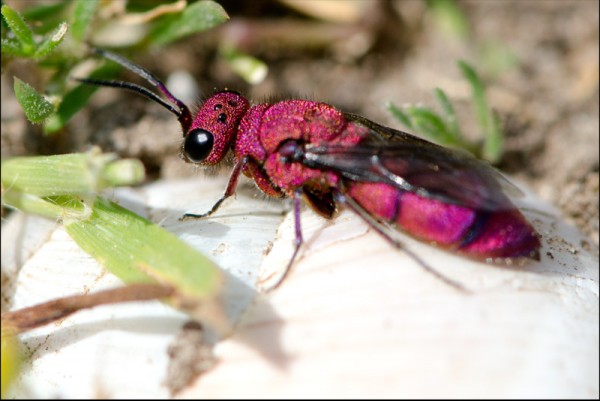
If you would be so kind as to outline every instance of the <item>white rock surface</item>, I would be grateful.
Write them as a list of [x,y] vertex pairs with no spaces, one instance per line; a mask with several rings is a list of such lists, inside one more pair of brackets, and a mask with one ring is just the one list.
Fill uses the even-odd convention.
[[[598,398],[599,351],[598,262],[597,249],[586,251],[585,238],[554,215],[553,210],[532,196],[518,202],[543,237],[542,262],[507,269],[470,261],[405,238],[406,244],[441,273],[470,289],[472,294],[462,293],[435,278],[403,253],[388,244],[349,211],[329,223],[305,209],[301,217],[306,244],[288,279],[273,292],[256,296],[256,288],[269,283],[287,262],[292,252],[293,218],[284,204],[252,195],[257,193],[243,189],[214,216],[204,221],[177,222],[183,212],[205,212],[225,188],[226,176],[169,183],[158,183],[135,190],[118,191],[115,196],[123,205],[149,217],[196,246],[232,274],[227,294],[229,315],[240,321],[235,335],[218,343],[215,352],[220,362],[179,395],[185,397],[539,397]],[[187,317],[157,302],[99,307],[21,336],[30,353],[31,368],[23,372],[13,392],[16,396],[49,397],[168,397],[164,381],[168,360],[166,349]],[[29,216],[23,229],[23,216],[14,216],[2,226],[3,301],[15,309],[55,298],[119,285],[115,279],[75,246],[62,229]]]

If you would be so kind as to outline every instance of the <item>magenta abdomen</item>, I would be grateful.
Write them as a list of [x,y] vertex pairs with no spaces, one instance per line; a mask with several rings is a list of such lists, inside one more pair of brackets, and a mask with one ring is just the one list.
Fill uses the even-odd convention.
[[516,208],[510,210],[490,212],[479,211],[422,197],[413,193],[399,190],[386,184],[378,183],[358,182],[352,184],[347,194],[374,216],[384,221],[394,224],[412,236],[480,259],[521,257],[536,257],[540,244],[534,230]]
[[479,220],[472,230],[474,238],[470,241],[466,242],[460,247],[460,251],[474,255],[478,255],[483,258],[490,257],[527,257],[539,260],[539,255],[540,241],[534,229],[527,221],[517,208],[511,210],[497,211],[478,215]]

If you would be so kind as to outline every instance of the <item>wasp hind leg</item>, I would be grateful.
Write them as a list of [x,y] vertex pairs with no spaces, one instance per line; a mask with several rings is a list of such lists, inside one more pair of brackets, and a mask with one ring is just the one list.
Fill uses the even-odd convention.
[[338,191],[335,195],[336,202],[346,205],[373,229],[386,240],[396,247],[402,250],[420,265],[423,269],[437,278],[446,284],[464,293],[469,293],[471,292],[460,283],[445,276],[425,262],[424,260],[415,253],[410,250],[399,240],[391,236],[387,231],[384,225],[371,216],[364,208],[353,199],[339,192]]
[[269,292],[279,287],[285,280],[289,274],[298,254],[302,244],[303,244],[303,240],[300,217],[300,212],[301,200],[303,193],[302,189],[299,188],[294,191],[293,196],[294,222],[295,229],[294,250],[293,254],[284,270],[273,285],[269,286],[266,292]]

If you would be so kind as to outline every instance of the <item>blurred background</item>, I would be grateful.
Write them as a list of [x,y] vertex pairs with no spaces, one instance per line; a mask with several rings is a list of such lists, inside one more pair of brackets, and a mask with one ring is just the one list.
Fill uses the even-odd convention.
[[[197,176],[199,171],[180,160],[181,130],[173,115],[155,103],[131,93],[109,89],[82,88],[67,77],[96,74],[145,84],[138,76],[103,64],[89,55],[89,45],[109,49],[126,56],[164,80],[176,95],[192,107],[216,89],[229,88],[245,94],[254,104],[297,96],[330,103],[344,111],[357,113],[382,124],[416,133],[396,118],[389,110],[390,103],[401,109],[411,105],[443,112],[433,90],[440,87],[452,102],[462,134],[475,144],[482,141],[482,130],[474,110],[473,90],[457,62],[464,59],[477,73],[485,88],[486,104],[497,119],[503,135],[502,149],[494,165],[532,187],[539,195],[560,208],[568,219],[590,237],[589,248],[598,246],[598,166],[599,124],[598,111],[599,3],[595,1],[478,1],[364,0],[344,1],[308,0],[198,1],[6,1],[1,2],[20,13],[34,34],[31,50],[8,21],[3,7],[2,36],[2,157],[80,152],[95,144],[126,157],[141,158],[151,179]],[[37,124],[29,122],[13,92],[14,76],[34,87],[53,106],[53,114]],[[47,51],[52,36],[62,43]],[[69,25],[65,34],[60,30],[63,20]]]

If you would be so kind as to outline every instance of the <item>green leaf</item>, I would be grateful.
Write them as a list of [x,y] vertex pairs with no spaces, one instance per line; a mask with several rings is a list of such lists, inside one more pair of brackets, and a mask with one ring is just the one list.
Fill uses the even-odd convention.
[[448,131],[442,119],[436,113],[429,109],[421,107],[410,107],[407,111],[407,113],[417,128],[427,134],[427,136],[431,138],[435,141],[442,144],[457,146],[453,136]]
[[29,85],[16,77],[14,77],[14,89],[17,100],[21,105],[25,112],[25,114],[28,120],[35,124],[40,124],[54,112],[54,106],[49,102],[33,88]]
[[434,16],[439,28],[444,34],[461,39],[466,39],[469,35],[470,28],[468,20],[455,0],[430,0],[426,2],[428,7]]
[[72,201],[73,197],[90,197],[102,189],[119,185],[129,185],[141,182],[144,178],[144,168],[139,160],[131,159],[117,160],[114,154],[102,154],[99,148],[95,147],[88,152],[84,153],[48,156],[18,157],[2,161],[3,205],[28,213],[38,214],[53,219],[63,219],[83,218],[91,211],[81,207],[82,203]]
[[220,297],[223,286],[223,275],[217,266],[208,258],[163,228],[110,201],[98,197],[89,205],[93,211],[88,218],[65,222],[65,230],[82,249],[100,262],[105,268],[128,284],[157,282],[163,285],[172,286],[176,291],[174,305],[198,319],[206,321],[213,328],[223,333],[229,331],[231,327],[222,308]]
[[503,137],[498,120],[488,106],[485,96],[485,89],[481,80],[473,68],[467,62],[460,60],[458,64],[461,71],[471,86],[474,110],[483,133],[484,139],[484,143],[482,151],[482,157],[490,162],[494,163],[500,160],[503,150]]
[[263,81],[268,72],[268,68],[266,64],[260,60],[256,58],[241,52],[236,49],[232,48],[221,50],[221,52],[233,71],[244,79],[248,83],[255,85]]
[[202,0],[187,7],[180,13],[163,17],[150,34],[150,40],[154,43],[162,45],[166,44],[191,34],[209,29],[222,23],[229,19],[229,17],[224,9],[218,4],[213,1],[207,0]]
[[6,22],[20,43],[23,50],[26,54],[32,54],[36,47],[32,32],[21,15],[18,12],[6,5],[2,5],[1,12]]
[[458,65],[463,75],[467,80],[471,86],[474,109],[477,118],[482,128],[487,129],[489,115],[490,115],[485,97],[485,92],[484,85],[475,71],[466,61],[459,60]]
[[405,126],[410,129],[414,129],[412,122],[408,115],[403,112],[402,110],[392,103],[388,101],[387,106],[387,107],[390,113],[396,118]]
[[65,94],[55,114],[46,120],[44,127],[44,133],[48,135],[56,132],[63,128],[66,123],[83,107],[86,105],[88,100],[97,88],[89,85],[79,84]]
[[20,57],[26,57],[29,55],[21,48],[21,43],[15,39],[9,38],[1,40],[1,51],[2,55],[10,55]]
[[492,115],[491,118],[492,120],[490,125],[489,130],[486,134],[484,143],[483,148],[481,153],[483,158],[493,163],[499,162],[503,154],[504,148],[504,136],[500,126],[499,120],[496,115]]
[[51,33],[47,35],[37,48],[34,54],[34,58],[39,59],[44,58],[54,50],[63,40],[67,31],[68,26],[64,21]]
[[479,54],[480,65],[489,73],[493,74],[493,76],[499,76],[503,73],[518,66],[520,62],[519,58],[515,52],[509,45],[500,41],[490,40],[486,40],[481,43]]
[[212,261],[199,253],[170,233],[133,212],[101,198],[96,198],[90,220],[74,221],[66,224],[67,231],[86,252],[97,258],[100,254],[103,265],[114,274],[127,283],[150,282],[154,279],[164,279],[168,277],[171,281],[177,281],[178,288],[187,288],[189,292],[200,294],[211,292],[219,279],[219,272]]
[[37,34],[45,34],[51,31],[63,21],[67,18],[65,10],[72,3],[68,1],[62,1],[55,4],[49,4],[33,5],[25,10],[22,11],[22,15],[29,21],[35,21],[35,29]]
[[428,108],[412,106],[402,111],[392,104],[388,103],[388,109],[402,124],[435,141],[442,145],[462,148],[493,163],[501,159],[503,138],[498,120],[488,107],[485,99],[484,86],[472,67],[463,61],[459,61],[459,67],[470,84],[472,89],[473,104],[478,121],[482,128],[484,139],[482,149],[466,139],[459,127],[457,116],[451,103],[444,91],[438,88],[434,89],[434,94],[443,111],[443,116]]
[[445,120],[449,127],[449,131],[453,133],[457,138],[462,138],[458,124],[457,117],[453,107],[445,92],[438,88],[434,88],[434,94],[440,105],[445,114]]
[[3,186],[6,192],[14,191],[42,197],[48,196],[71,195],[85,195],[94,194],[103,189],[119,185],[131,185],[141,182],[144,178],[144,168],[140,161],[131,159],[120,160],[113,154],[102,154],[99,148],[95,147],[87,152],[61,155],[45,156],[19,157],[3,160],[1,174]]
[[4,327],[4,323],[3,321],[1,336],[1,370],[1,382],[0,393],[3,400],[11,384],[17,379],[23,360],[21,345],[18,339],[11,331],[11,327]]
[[87,32],[95,12],[99,0],[76,0],[71,20],[71,34],[74,39],[80,42],[86,39]]
[[15,158],[2,162],[3,204],[30,213],[36,213],[62,221],[67,232],[81,248],[95,258],[108,270],[127,283],[140,283],[157,282],[162,285],[173,287],[175,295],[169,299],[172,304],[198,319],[204,319],[217,330],[224,332],[231,328],[219,302],[224,276],[213,262],[190,246],[159,226],[114,203],[94,195],[98,190],[116,183],[130,182],[131,178],[140,178],[133,167],[134,175],[126,164],[136,164],[143,171],[140,161],[117,160],[114,155],[102,153],[96,148],[84,154]]
[[[46,120],[44,126],[44,133],[48,135],[52,134],[58,131],[82,108],[86,105],[90,97],[98,88],[90,85],[79,84],[72,89],[65,93],[55,113]],[[94,71],[89,78],[100,79],[106,79],[112,77],[119,69],[119,65],[110,64],[106,64]]]

